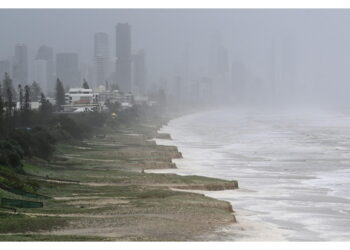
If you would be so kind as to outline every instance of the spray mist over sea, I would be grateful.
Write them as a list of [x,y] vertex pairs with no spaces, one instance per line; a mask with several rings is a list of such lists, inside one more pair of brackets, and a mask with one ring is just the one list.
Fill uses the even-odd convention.
[[220,229],[217,234],[205,237],[210,239],[231,240],[346,240],[350,238],[350,162],[350,115],[344,112],[316,109],[291,109],[282,111],[269,109],[224,109],[187,115],[173,120],[160,130],[171,134],[173,141],[157,140],[159,144],[176,145],[183,154],[184,159],[175,160],[178,169],[162,171],[186,175],[197,175],[238,180],[241,189],[231,191],[203,192],[210,196],[226,200],[231,202],[236,213],[238,224],[228,228]]

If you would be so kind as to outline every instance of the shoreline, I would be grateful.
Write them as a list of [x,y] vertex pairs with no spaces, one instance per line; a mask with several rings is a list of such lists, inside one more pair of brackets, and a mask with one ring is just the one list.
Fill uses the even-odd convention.
[[[237,188],[237,182],[199,176],[183,176],[171,174],[158,174],[144,173],[149,169],[163,169],[176,167],[171,159],[183,157],[175,146],[158,145],[152,140],[156,137],[170,137],[157,132],[164,122],[164,118],[156,121],[148,122],[106,133],[106,137],[98,137],[86,140],[76,145],[66,144],[59,145],[55,160],[46,166],[40,162],[32,161],[26,163],[24,168],[27,173],[33,175],[41,186],[39,193],[53,198],[44,202],[44,209],[18,209],[18,213],[14,214],[9,213],[5,216],[10,224],[0,230],[0,241],[7,240],[69,240],[156,241],[179,241],[206,240],[198,238],[202,235],[210,233],[223,226],[234,224],[236,220],[230,203],[205,196],[191,191],[198,190],[221,190]],[[26,224],[21,228],[17,228],[15,223]]]
[[[234,209],[234,199],[230,198],[236,196],[241,197],[246,190],[244,189],[239,189],[237,190],[220,190],[216,191],[206,190],[187,190],[197,193],[202,194],[215,199],[225,201],[230,203],[234,210],[237,223],[227,226],[220,227],[215,232],[199,238],[202,240],[225,241],[283,241],[287,240],[283,234],[287,232],[279,228],[274,225],[267,222],[259,221],[255,221],[250,218],[252,211],[239,209],[241,210]],[[188,176],[188,172],[181,172],[181,169],[177,168],[176,169],[148,170],[149,173],[168,173]],[[156,143],[161,144],[165,143],[165,145],[178,146],[173,140],[165,140],[162,138],[155,138]],[[171,134],[171,132],[165,128],[170,125],[166,124],[157,132]],[[204,175],[201,173],[198,175],[214,178],[222,178]],[[181,164],[181,159],[177,160],[176,164]],[[191,172],[191,175],[197,173]],[[174,119],[180,118],[178,117]]]

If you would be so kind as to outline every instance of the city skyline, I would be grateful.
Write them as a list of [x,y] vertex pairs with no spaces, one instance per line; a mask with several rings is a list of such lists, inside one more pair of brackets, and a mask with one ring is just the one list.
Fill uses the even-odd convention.
[[54,53],[54,48],[48,46],[44,44],[39,47],[34,58],[28,59],[26,44],[16,44],[14,56],[8,60],[0,58],[0,73],[2,73],[2,79],[6,71],[12,79],[13,77],[15,85],[22,84],[30,84],[33,82],[37,82],[45,95],[49,93],[52,95],[55,90],[56,79],[58,78],[68,87],[76,87],[81,86],[84,80],[88,81],[91,87],[96,88],[107,83],[120,85],[121,90],[125,92],[135,91],[140,94],[146,94],[145,86],[146,82],[145,77],[145,53],[143,49],[138,50],[136,53],[132,54],[131,47],[131,33],[129,23],[119,23],[115,26],[116,30],[115,50],[118,51],[114,60],[110,52],[110,43],[108,34],[104,32],[95,32],[93,39],[94,48],[93,49],[93,60],[87,63],[80,60],[80,55],[75,52],[64,52]]

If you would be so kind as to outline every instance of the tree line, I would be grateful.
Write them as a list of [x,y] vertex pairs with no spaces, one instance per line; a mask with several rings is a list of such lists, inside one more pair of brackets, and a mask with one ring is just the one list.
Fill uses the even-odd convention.
[[[56,101],[55,105],[51,104],[42,92],[36,81],[29,85],[19,85],[15,88],[9,75],[6,72],[3,79],[0,83],[0,165],[8,166],[17,170],[21,170],[21,160],[25,158],[38,157],[49,161],[55,149],[55,144],[60,141],[68,140],[81,139],[90,135],[95,129],[103,126],[107,118],[106,114],[94,112],[90,113],[69,115],[58,112],[65,103],[65,93],[63,84],[58,78],[56,84],[56,91],[55,95]],[[33,102],[39,103],[39,107],[34,110],[32,106]],[[88,84],[84,80],[84,87],[88,89]]]

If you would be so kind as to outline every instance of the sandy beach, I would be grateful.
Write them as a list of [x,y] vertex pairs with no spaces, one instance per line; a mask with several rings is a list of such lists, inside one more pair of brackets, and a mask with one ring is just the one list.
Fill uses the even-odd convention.
[[160,124],[151,123],[147,124],[143,123],[136,126],[121,129],[117,131],[110,131],[104,136],[89,139],[77,144],[59,144],[53,161],[47,164],[34,159],[24,164],[24,170],[40,183],[39,193],[52,198],[44,201],[43,209],[18,209],[16,213],[1,211],[1,221],[0,240],[68,240],[97,241],[101,240],[116,241],[178,241],[199,240],[199,236],[214,231],[219,228],[233,224],[236,220],[231,206],[229,202],[218,200],[193,192],[174,190],[221,190],[237,188],[237,182],[197,176],[180,176],[172,174],[155,174],[143,173],[148,169],[161,169],[176,168],[173,159],[182,157],[176,146],[158,145],[151,139],[155,137],[168,138],[167,134],[156,134]]

